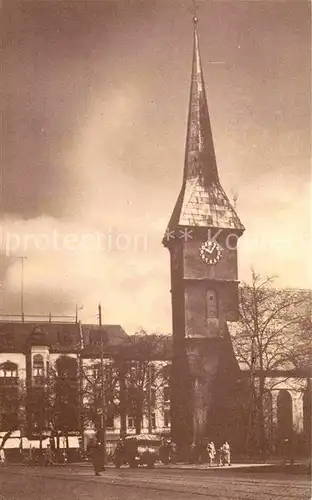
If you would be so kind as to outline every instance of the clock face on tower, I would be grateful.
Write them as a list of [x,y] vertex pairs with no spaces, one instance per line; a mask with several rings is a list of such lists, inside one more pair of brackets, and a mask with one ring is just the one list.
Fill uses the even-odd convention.
[[207,241],[201,244],[199,253],[200,253],[201,260],[205,263],[210,265],[214,265],[218,263],[220,260],[222,256],[222,247],[215,241],[211,240],[207,240]]

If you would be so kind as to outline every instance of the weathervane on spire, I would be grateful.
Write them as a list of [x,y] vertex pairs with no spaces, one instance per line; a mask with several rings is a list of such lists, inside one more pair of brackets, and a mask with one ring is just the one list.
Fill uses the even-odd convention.
[[197,11],[197,7],[196,0],[193,0],[193,22],[195,26],[198,22]]

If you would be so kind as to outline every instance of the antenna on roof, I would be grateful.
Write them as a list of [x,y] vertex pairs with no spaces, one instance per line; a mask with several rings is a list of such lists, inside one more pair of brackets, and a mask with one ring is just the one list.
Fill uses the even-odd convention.
[[193,0],[193,17],[192,19],[194,24],[197,24],[198,20],[197,13],[197,7],[196,0]]
[[99,326],[102,326],[102,308],[100,302],[98,305],[98,314]]

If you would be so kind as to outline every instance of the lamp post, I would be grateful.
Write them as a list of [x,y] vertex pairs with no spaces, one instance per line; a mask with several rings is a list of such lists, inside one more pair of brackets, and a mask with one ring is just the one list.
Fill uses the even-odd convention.
[[21,318],[23,324],[24,322],[25,317],[24,314],[24,260],[28,258],[25,256],[21,256],[17,258],[21,260]]

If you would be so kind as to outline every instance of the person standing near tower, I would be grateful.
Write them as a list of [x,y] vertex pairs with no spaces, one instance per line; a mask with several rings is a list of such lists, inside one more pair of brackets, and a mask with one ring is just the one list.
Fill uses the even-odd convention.
[[208,465],[210,468],[213,464],[213,461],[215,457],[216,453],[215,446],[213,441],[210,441],[207,446],[208,461]]

